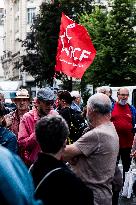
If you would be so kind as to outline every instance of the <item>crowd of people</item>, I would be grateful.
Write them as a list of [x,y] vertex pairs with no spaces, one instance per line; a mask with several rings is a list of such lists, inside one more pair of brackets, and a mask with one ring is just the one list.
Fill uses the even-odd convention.
[[[0,154],[0,166],[2,171],[0,177],[1,184],[0,189],[1,200],[3,205],[7,204],[30,205],[36,204],[51,205],[57,204],[96,205],[118,205],[119,194],[123,186],[125,179],[125,172],[129,171],[132,157],[136,157],[136,138],[135,134],[136,114],[136,110],[134,106],[128,104],[129,90],[124,87],[120,88],[117,93],[117,102],[112,97],[112,91],[109,86],[97,87],[95,94],[90,96],[85,107],[83,107],[81,95],[79,91],[74,91],[70,92],[66,90],[57,91],[57,98],[52,89],[48,87],[39,89],[36,97],[32,100],[33,105],[30,107],[30,97],[27,89],[21,89],[16,92],[16,96],[12,100],[16,106],[15,110],[8,109],[4,105],[4,96],[0,93]],[[118,165],[121,158],[123,169],[123,175],[118,166]],[[8,190],[12,190],[7,195]]]

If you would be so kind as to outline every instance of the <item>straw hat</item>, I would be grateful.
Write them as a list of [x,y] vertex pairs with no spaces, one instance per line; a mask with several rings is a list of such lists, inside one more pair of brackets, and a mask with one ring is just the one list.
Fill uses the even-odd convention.
[[15,99],[24,98],[29,98],[29,95],[28,90],[24,89],[20,89],[16,92],[16,96]]

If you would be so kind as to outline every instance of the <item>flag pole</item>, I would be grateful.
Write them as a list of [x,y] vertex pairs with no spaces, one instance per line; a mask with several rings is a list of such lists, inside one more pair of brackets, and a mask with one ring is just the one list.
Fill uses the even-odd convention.
[[72,92],[73,85],[72,82],[72,77],[70,77],[71,84],[71,88],[70,88]]

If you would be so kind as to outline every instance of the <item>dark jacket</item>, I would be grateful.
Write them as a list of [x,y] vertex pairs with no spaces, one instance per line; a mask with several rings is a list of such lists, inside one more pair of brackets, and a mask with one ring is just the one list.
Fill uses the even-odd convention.
[[5,147],[11,151],[15,153],[17,153],[17,139],[15,134],[6,128],[2,126],[0,126],[0,145],[4,146]]
[[116,165],[114,177],[113,176],[112,189],[113,193],[116,192],[120,192],[123,187],[123,181],[122,174],[119,167],[117,166],[119,165]]
[[135,127],[136,121],[136,109],[133,105],[129,105],[130,107],[130,108],[132,115],[132,123],[133,127]]
[[33,167],[31,171],[34,181],[35,186],[36,188],[38,184],[47,173],[53,169],[60,167],[63,169],[60,169],[48,176],[36,193],[36,197],[43,200],[44,204],[51,205],[57,204],[62,205],[93,205],[93,195],[91,190],[85,186],[85,185],[62,161],[58,160],[52,156],[43,153],[39,153],[37,161],[35,162]]
[[64,107],[66,108],[62,108],[59,112],[60,115],[65,119],[68,124],[70,132],[69,138],[70,138],[71,143],[75,142],[77,140],[81,137],[84,130],[87,126],[85,122],[85,120],[83,116],[82,117],[81,112],[73,110],[73,109],[69,107]]
[[5,106],[3,108],[3,114],[6,115],[10,113],[10,112],[14,112],[13,111],[12,109]]

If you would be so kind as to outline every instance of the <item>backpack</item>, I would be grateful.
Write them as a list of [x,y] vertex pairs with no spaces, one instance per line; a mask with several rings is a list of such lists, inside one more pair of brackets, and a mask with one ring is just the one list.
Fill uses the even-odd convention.
[[70,133],[69,140],[68,138],[69,144],[70,144],[74,142],[80,138],[83,134],[84,129],[88,126],[87,125],[84,118],[81,114],[81,113],[70,108],[70,126],[69,124]]
[[84,118],[81,114],[81,112],[74,110],[73,109],[69,107],[64,107],[66,108],[62,108],[59,112],[59,113],[66,121],[69,127],[70,133],[69,137],[68,138],[68,144],[70,144],[74,142],[82,136],[83,131],[87,126],[86,122],[85,124],[85,120]]

